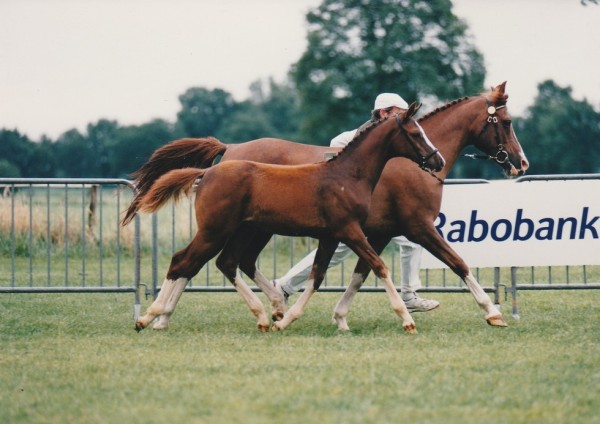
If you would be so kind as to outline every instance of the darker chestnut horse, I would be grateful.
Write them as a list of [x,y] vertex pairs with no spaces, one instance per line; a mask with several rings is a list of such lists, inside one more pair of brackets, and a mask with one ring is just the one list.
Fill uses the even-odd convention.
[[[372,192],[388,160],[400,155],[437,171],[443,168],[444,160],[417,122],[412,117],[418,108],[414,103],[406,112],[374,123],[359,135],[332,161],[296,166],[284,166],[244,161],[228,161],[207,169],[186,168],[174,170],[162,175],[136,203],[136,210],[153,213],[172,197],[176,198],[183,192],[189,194],[197,180],[195,207],[198,230],[191,243],[185,248],[174,254],[160,293],[144,315],[137,320],[136,327],[138,331],[144,328],[157,316],[171,314],[189,279],[196,275],[206,262],[223,250],[216,264],[242,296],[258,320],[259,330],[268,331],[269,320],[259,299],[242,279],[235,260],[259,230],[269,234],[304,235],[317,238],[319,242],[314,266],[315,276],[312,285],[305,290],[296,305],[304,306],[313,292],[319,288],[330,260],[339,241],[343,241],[364,260],[385,283],[394,310],[403,320],[403,327],[410,333],[415,332],[415,324],[394,286],[386,266],[370,245],[361,227],[367,218]],[[277,296],[276,305],[283,305],[283,299],[268,283],[264,290],[271,289],[271,296]],[[127,214],[123,221],[124,226],[133,218],[135,212]]]
[[[436,231],[434,222],[440,210],[443,184],[420,170],[404,158],[394,158],[388,162],[373,194],[369,216],[364,228],[370,242],[379,254],[394,236],[404,235],[412,241],[420,244],[454,271],[468,286],[480,307],[484,310],[489,325],[506,326],[501,315],[481,288],[465,262]],[[503,168],[508,177],[524,174],[529,165],[512,127],[506,104],[508,96],[503,82],[487,95],[454,100],[418,120],[435,141],[446,161],[446,167],[436,176],[442,181],[447,175],[466,145],[474,145]],[[289,164],[310,163],[321,161],[326,153],[337,152],[336,148],[307,145],[274,139],[261,139],[239,144],[226,145],[213,138],[178,140],[157,149],[147,163],[134,173],[138,193],[130,207],[130,213],[135,213],[138,199],[144,195],[155,180],[170,170],[190,166],[208,167],[218,155],[223,154],[222,161],[242,158],[267,163]],[[267,280],[255,266],[257,256],[270,238],[269,233],[256,236],[241,254],[239,268],[261,287],[269,286]],[[350,301],[370,271],[367,264],[359,258],[352,281],[335,310],[334,317],[340,329],[348,329],[346,318]],[[165,314],[158,323],[159,328],[165,328],[169,319]],[[272,290],[267,289],[266,293],[273,303]]]

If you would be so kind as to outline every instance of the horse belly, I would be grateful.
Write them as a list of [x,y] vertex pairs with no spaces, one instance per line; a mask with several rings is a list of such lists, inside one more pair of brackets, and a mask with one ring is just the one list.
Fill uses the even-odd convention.
[[285,201],[285,196],[279,197],[275,196],[269,203],[269,205],[262,204],[250,206],[247,211],[251,213],[245,217],[245,221],[253,222],[264,230],[283,235],[299,236],[304,235],[310,235],[322,233],[326,227],[322,218],[318,207],[309,205],[305,205],[301,207],[297,207],[292,203]]

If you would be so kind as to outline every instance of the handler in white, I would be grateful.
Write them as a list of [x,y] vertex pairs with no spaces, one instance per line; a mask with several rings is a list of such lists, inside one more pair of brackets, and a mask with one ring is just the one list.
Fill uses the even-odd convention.
[[[409,241],[403,236],[393,238],[393,241],[399,245],[401,261],[401,295],[407,307],[410,312],[423,312],[435,309],[439,306],[439,302],[434,300],[420,298],[415,292],[422,286],[419,276],[421,257],[423,248],[419,245]],[[345,147],[363,127],[374,121],[385,118],[392,114],[405,111],[409,107],[406,101],[397,94],[391,93],[382,93],[376,97],[371,119],[358,129],[343,132],[331,140],[330,147]],[[316,248],[293,267],[282,277],[273,281],[276,288],[281,291],[286,300],[292,294],[300,290],[309,277],[316,253]],[[351,255],[352,249],[340,242],[330,262],[329,267],[337,266]]]

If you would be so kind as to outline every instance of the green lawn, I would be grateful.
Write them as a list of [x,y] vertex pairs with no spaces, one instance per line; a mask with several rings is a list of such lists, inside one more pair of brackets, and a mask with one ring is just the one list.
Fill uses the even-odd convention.
[[[304,316],[283,333],[260,334],[255,328],[255,321],[236,293],[186,293],[166,332],[146,330],[138,334],[133,330],[131,295],[121,294],[0,294],[0,422],[5,423],[177,423],[398,423],[585,423],[600,422],[600,291],[520,292],[520,322],[508,318],[509,328],[489,328],[469,294],[434,294],[443,303],[439,310],[414,316],[420,333],[412,337],[403,332],[383,293],[360,293],[349,316],[350,334],[340,334],[329,321],[339,293],[316,293]],[[509,314],[508,303],[502,307]]]

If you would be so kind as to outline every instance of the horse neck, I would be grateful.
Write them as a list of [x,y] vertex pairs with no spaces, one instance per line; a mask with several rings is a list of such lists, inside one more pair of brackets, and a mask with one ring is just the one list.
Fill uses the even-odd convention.
[[475,132],[474,128],[479,125],[477,118],[485,108],[485,102],[483,98],[475,97],[449,104],[446,108],[443,107],[420,119],[419,122],[427,134],[446,161],[444,168],[437,174],[440,178],[445,179],[464,148],[471,143]]
[[[346,175],[351,178],[368,184],[371,189],[375,187],[388,160],[395,156],[393,146],[394,131],[399,131],[394,117],[389,119],[366,131],[363,135],[358,135],[357,139],[348,144],[330,164],[334,168],[337,173]],[[410,141],[406,140],[407,146]]]

